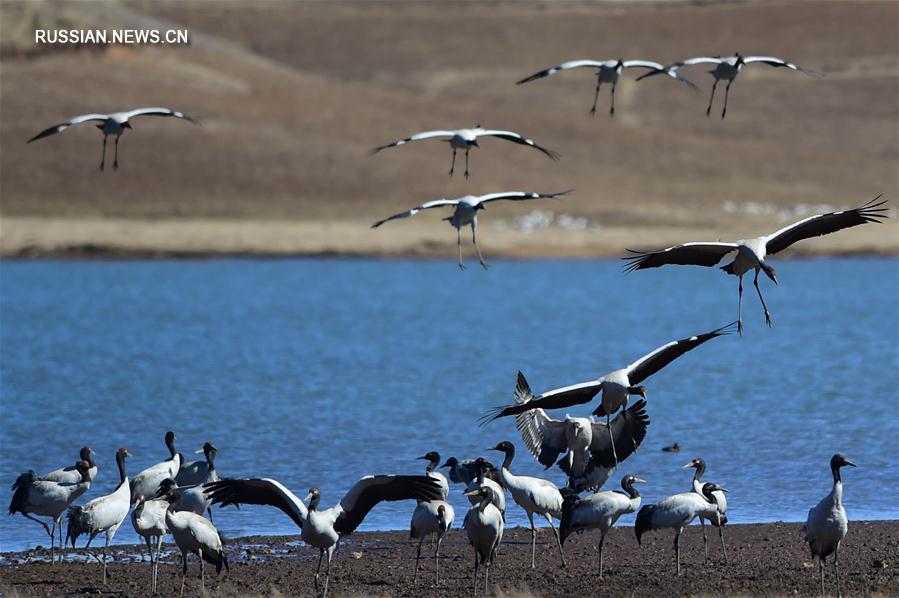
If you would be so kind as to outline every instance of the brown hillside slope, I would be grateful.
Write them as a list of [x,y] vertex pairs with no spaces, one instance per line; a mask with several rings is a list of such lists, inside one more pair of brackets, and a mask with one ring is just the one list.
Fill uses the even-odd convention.
[[[694,5],[402,3],[298,3],[280,2],[82,3],[64,5],[66,17],[84,27],[189,27],[193,43],[186,47],[127,47],[35,54],[5,51],[0,66],[0,187],[3,253],[59,251],[88,244],[116,251],[291,253],[446,254],[454,251],[455,234],[432,213],[370,231],[371,221],[430,198],[513,189],[549,191],[576,188],[571,197],[543,203],[491,206],[482,219],[480,241],[489,255],[619,255],[624,246],[653,247],[680,240],[739,237],[769,232],[814,210],[854,206],[882,192],[894,210],[899,202],[899,3],[800,2]],[[720,121],[720,93],[709,120],[704,114],[712,79],[701,65],[682,71],[702,87],[698,94],[662,76],[636,83],[628,72],[617,87],[615,119],[608,117],[608,89],[602,90],[597,118],[588,117],[594,82],[586,68],[516,87],[515,80],[570,58],[643,58],[671,61],[693,55],[736,52],[778,55],[825,73],[821,79],[756,65],[745,69],[731,90],[727,120]],[[165,105],[204,117],[200,127],[167,119],[138,119],[121,140],[121,170],[99,173],[100,134],[88,125],[27,145],[23,142],[45,127],[75,114],[143,106]],[[517,130],[564,155],[558,164],[535,151],[491,139],[471,154],[472,179],[446,176],[451,151],[439,141],[422,142],[370,155],[370,148],[419,130],[477,125]],[[897,220],[801,244],[798,250],[824,252],[899,251]],[[40,19],[51,19],[64,8],[44,2]],[[26,34],[11,43],[32,50]],[[3,2],[4,21],[18,4]],[[521,227],[551,220],[530,233]]]

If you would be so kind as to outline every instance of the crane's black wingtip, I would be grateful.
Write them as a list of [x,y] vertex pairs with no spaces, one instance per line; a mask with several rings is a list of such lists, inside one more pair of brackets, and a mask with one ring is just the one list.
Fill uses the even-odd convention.
[[738,330],[739,325],[739,321],[734,321],[713,331],[712,334],[715,336],[720,336],[732,334]]
[[[502,416],[506,415],[504,412],[506,408],[504,407],[498,407],[487,410],[478,420],[479,427],[483,427]],[[519,376],[522,376],[521,372],[519,372]]]

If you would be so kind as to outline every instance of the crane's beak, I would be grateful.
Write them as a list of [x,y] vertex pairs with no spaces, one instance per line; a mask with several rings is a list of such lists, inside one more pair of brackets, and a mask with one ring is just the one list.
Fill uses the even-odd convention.
[[634,483],[647,483],[646,480],[639,478],[635,477],[633,480]]
[[722,487],[719,486],[718,489],[719,490],[725,493],[727,493],[729,492],[726,488]]
[[420,460],[429,460],[429,458],[425,455],[415,458],[417,459]]
[[844,462],[845,465],[848,465],[853,467],[857,467],[857,465],[847,459],[845,459]]
[[448,462],[439,466],[440,468],[444,468],[451,467],[449,463]]
[[681,467],[685,469],[695,467],[694,463],[692,461],[689,463],[688,463]]
[[477,489],[470,490],[463,493],[463,495],[469,497],[474,496],[478,496],[480,493],[480,488],[475,488]]

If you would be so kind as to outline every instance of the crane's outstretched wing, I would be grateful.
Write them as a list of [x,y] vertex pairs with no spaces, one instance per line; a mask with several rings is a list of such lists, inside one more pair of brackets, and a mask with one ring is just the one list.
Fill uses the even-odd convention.
[[635,60],[629,60],[622,63],[623,68],[632,68],[634,67],[651,69],[650,72],[644,74],[637,78],[637,82],[649,76],[665,74],[672,78],[685,84],[694,90],[700,89],[692,81],[680,75],[677,71],[679,65],[666,66],[651,61]]
[[548,391],[527,402],[494,408],[489,410],[480,418],[479,422],[482,426],[498,418],[517,414],[537,408],[548,409],[556,409],[590,402],[603,386],[600,380],[593,380]]
[[478,131],[478,136],[495,136],[515,143],[532,147],[540,151],[552,159],[558,161],[561,156],[556,152],[541,146],[531,139],[524,137],[515,132],[499,130],[486,130],[482,129]]
[[742,59],[745,64],[760,62],[775,67],[779,67],[797,71],[812,75],[819,75],[818,73],[801,67],[795,64],[777,57],[765,56],[747,56]]
[[[529,452],[547,469],[554,465],[560,454],[568,451],[568,446],[565,436],[565,426],[563,422],[548,417],[543,409],[538,408],[518,413],[515,418],[516,425]],[[519,371],[514,399],[517,406],[530,402],[534,397],[526,379],[523,374]]]
[[127,120],[128,119],[138,116],[148,115],[173,117],[189,121],[189,122],[198,123],[197,119],[181,112],[172,110],[164,107],[142,107],[124,113]]
[[443,199],[433,200],[422,204],[410,210],[393,215],[378,221],[372,224],[371,228],[376,228],[389,221],[397,219],[408,218],[424,210],[437,207],[450,206],[456,206],[460,201],[456,199],[447,199]]
[[434,131],[429,131],[417,133],[409,137],[398,140],[385,145],[380,146],[374,149],[371,153],[376,153],[384,149],[394,147],[405,144],[412,141],[443,137],[447,137],[452,138],[458,131],[446,130],[432,130]]
[[573,191],[573,188],[562,192],[550,193],[524,192],[505,192],[482,195],[478,199],[477,203],[481,204],[499,200],[508,200],[519,201],[559,197],[567,194]]
[[109,115],[101,114],[87,114],[74,117],[66,122],[55,125],[42,131],[27,141],[27,143],[61,132],[71,126],[85,122],[92,121],[99,121],[103,122],[109,119]]
[[338,513],[334,525],[335,530],[342,535],[352,533],[374,506],[382,501],[395,501],[411,499],[423,501],[441,500],[443,496],[441,485],[437,480],[428,476],[412,476],[380,475],[378,476],[366,476],[358,481],[341,500],[337,508]]
[[604,66],[608,67],[612,67],[616,65],[618,61],[614,60],[597,61],[593,60],[580,59],[566,62],[556,66],[547,68],[516,82],[516,84],[522,84],[557,73],[561,71],[575,68],[586,67],[600,68]]
[[629,365],[626,370],[630,384],[635,385],[662,369],[673,361],[687,352],[714,338],[732,333],[738,322],[734,322],[710,332],[667,343]]
[[711,242],[692,242],[653,252],[641,252],[629,249],[626,250],[636,255],[620,258],[629,262],[624,268],[626,272],[642,269],[659,267],[667,264],[686,265],[715,266],[726,254],[740,247],[735,243]]
[[276,480],[270,479],[241,479],[225,478],[203,485],[203,493],[215,504],[219,504],[223,506],[244,504],[267,505],[277,507],[289,516],[299,528],[303,528],[308,512],[306,505],[301,500],[282,484]]
[[880,223],[885,216],[886,208],[882,207],[887,201],[877,201],[883,195],[880,194],[872,200],[857,208],[812,216],[788,226],[766,237],[766,253],[774,254],[801,240],[832,233],[847,228],[871,222]]
[[590,449],[592,462],[602,467],[613,469],[616,465],[615,454],[617,454],[618,462],[622,462],[636,451],[645,437],[647,428],[650,421],[645,409],[646,403],[645,399],[640,399],[631,406],[616,416],[610,423],[615,444],[615,449],[613,453],[606,424],[602,423],[593,424],[594,427]]

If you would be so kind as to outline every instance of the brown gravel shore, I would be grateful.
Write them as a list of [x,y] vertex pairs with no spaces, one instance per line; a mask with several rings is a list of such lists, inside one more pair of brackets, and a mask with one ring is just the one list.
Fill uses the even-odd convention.
[[[569,568],[562,569],[548,528],[538,534],[538,569],[528,568],[530,531],[520,528],[508,530],[489,581],[491,594],[545,596],[599,594],[614,596],[780,596],[784,595],[817,596],[819,592],[817,568],[802,541],[799,523],[732,525],[727,528],[729,563],[723,563],[715,534],[710,537],[711,561],[704,563],[700,528],[692,526],[685,534],[682,552],[684,573],[675,578],[671,531],[660,531],[644,536],[644,546],[637,546],[631,526],[613,529],[606,542],[604,579],[600,581],[597,573],[596,532],[573,536],[564,545]],[[456,528],[442,544],[440,587],[433,586],[433,560],[424,560],[417,587],[411,583],[416,548],[405,532],[361,532],[343,540],[332,569],[331,595],[426,596],[453,596],[471,593],[473,555],[463,531]],[[137,547],[116,547],[109,586],[102,587],[100,566],[95,563],[69,562],[52,566],[37,560],[45,554],[43,550],[4,554],[0,567],[0,591],[5,596],[54,596],[78,594],[141,595],[147,594],[150,564],[138,562]],[[250,537],[227,541],[231,575],[208,576],[207,589],[212,596],[274,595],[315,595],[312,578],[319,554],[293,537]],[[852,522],[840,554],[844,596],[899,596],[899,521]],[[170,544],[160,569],[159,586],[161,595],[176,595],[180,585],[180,566]],[[186,595],[199,594],[198,564],[191,556]],[[828,593],[835,593],[834,580],[828,575]]]

